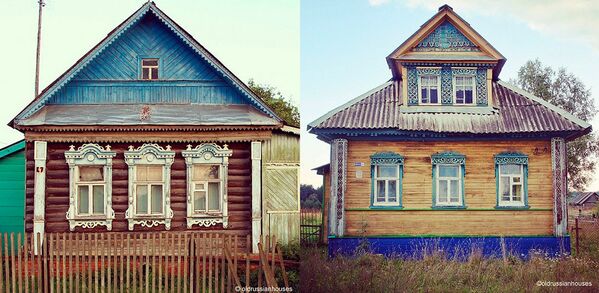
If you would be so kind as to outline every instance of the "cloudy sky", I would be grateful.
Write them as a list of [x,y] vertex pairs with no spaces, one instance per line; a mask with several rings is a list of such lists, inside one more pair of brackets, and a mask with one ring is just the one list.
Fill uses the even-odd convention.
[[[270,0],[230,0],[208,1],[184,0],[155,0],[156,5],[193,36],[241,79],[246,82],[251,78],[277,87],[299,105],[299,0],[274,1]],[[44,88],[72,65],[120,23],[147,1],[143,0],[46,0],[43,17],[42,56],[40,82],[40,90]],[[0,146],[4,146],[22,138],[22,134],[5,125],[34,98],[35,47],[37,22],[37,0],[0,0],[0,34],[3,38],[0,55],[4,57],[0,74],[0,87],[2,91],[2,106],[0,110]]]
[[[307,124],[334,108],[388,80],[391,75],[384,58],[414,32],[444,4],[448,4],[508,59],[499,78],[506,80],[516,77],[518,68],[528,60],[537,58],[546,65],[556,68],[563,67],[576,75],[592,90],[594,99],[599,106],[599,80],[596,73],[599,66],[599,34],[596,29],[599,25],[599,1],[525,1],[507,0],[503,1],[467,0],[446,1],[426,0],[355,0],[351,1],[335,0],[328,1],[302,0],[301,5],[301,56],[302,124],[302,182],[319,186],[323,179],[310,169],[329,161],[329,146],[305,131]],[[589,189],[599,191],[599,176],[596,171],[595,179]],[[599,130],[599,116],[592,122],[594,129]]]

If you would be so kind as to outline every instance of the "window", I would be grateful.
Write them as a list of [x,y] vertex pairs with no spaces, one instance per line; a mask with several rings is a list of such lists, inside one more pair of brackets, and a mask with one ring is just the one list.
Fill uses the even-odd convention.
[[170,206],[170,175],[171,166],[174,160],[175,153],[168,145],[164,148],[156,144],[144,144],[136,149],[132,146],[124,153],[125,161],[129,167],[129,195],[128,208],[124,216],[128,220],[129,230],[133,230],[137,223],[143,227],[153,227],[164,223],[166,231],[170,229],[173,212]]
[[76,184],[77,200],[77,206],[76,213],[78,216],[99,215],[105,215],[105,189],[106,185],[104,177],[104,166],[100,165],[93,165],[91,166],[81,166],[77,167],[78,171],[78,179]]
[[136,177],[135,190],[136,202],[135,215],[138,216],[161,215],[164,209],[163,192],[164,184],[163,167],[159,165],[138,165],[136,168]]
[[495,156],[497,188],[497,208],[508,207],[512,208],[515,207],[528,208],[527,189],[528,157],[526,155],[518,153],[502,153]]
[[401,155],[391,152],[374,153],[371,157],[372,194],[371,199],[371,208],[388,208],[392,207],[401,208],[402,204],[401,195],[402,191],[403,163],[403,158]]
[[423,75],[419,77],[420,84],[419,82],[420,90],[419,92],[420,96],[420,104],[439,104],[439,93],[440,85],[439,80],[440,80],[438,75]]
[[187,207],[187,225],[189,229],[196,224],[202,226],[207,227],[221,223],[226,228],[228,224],[227,191],[228,158],[232,155],[232,151],[228,149],[227,145],[220,146],[214,143],[206,143],[198,145],[194,148],[190,145],[182,154],[185,159],[187,167],[187,180],[188,184]]
[[114,218],[114,212],[112,208],[112,159],[117,153],[110,151],[110,146],[102,147],[96,144],[84,144],[76,150],[72,145],[69,150],[65,152],[65,157],[69,167],[69,200],[70,204],[66,216],[69,223],[70,230],[74,231],[77,226],[84,228],[93,228],[99,225],[106,226],[108,230],[112,230],[112,221]]
[[157,80],[159,77],[159,59],[153,58],[151,59],[142,59],[141,62],[141,71],[142,79],[145,80]]
[[454,81],[454,104],[461,105],[469,105],[475,103],[475,80],[474,76],[455,76]]
[[431,159],[433,171],[433,208],[465,208],[464,195],[465,156],[454,152],[445,152],[441,153],[438,153],[432,156]]

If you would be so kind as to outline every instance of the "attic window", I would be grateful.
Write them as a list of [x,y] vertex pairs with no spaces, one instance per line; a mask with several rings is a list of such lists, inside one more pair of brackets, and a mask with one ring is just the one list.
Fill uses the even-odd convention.
[[474,76],[456,76],[454,83],[454,103],[458,105],[471,105],[475,103],[475,80]]
[[145,80],[157,80],[159,77],[158,71],[159,65],[159,59],[142,59],[141,63],[142,71],[142,79]]
[[439,104],[440,83],[440,79],[438,75],[422,75],[419,79],[419,88],[420,104]]

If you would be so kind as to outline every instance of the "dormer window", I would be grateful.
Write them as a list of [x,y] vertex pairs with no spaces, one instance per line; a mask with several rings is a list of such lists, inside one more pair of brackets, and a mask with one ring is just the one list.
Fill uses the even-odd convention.
[[419,84],[420,104],[439,104],[440,80],[439,75],[420,75],[419,78]]
[[145,80],[157,80],[159,77],[158,71],[159,67],[159,59],[155,58],[151,58],[153,59],[142,59],[141,62],[141,67],[142,79]]
[[475,76],[456,76],[454,80],[454,104],[459,105],[470,105],[475,104]]

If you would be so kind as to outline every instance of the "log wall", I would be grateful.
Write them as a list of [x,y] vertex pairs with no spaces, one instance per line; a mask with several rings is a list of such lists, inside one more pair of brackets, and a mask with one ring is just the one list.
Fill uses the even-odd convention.
[[[229,159],[228,180],[228,198],[229,226],[226,230],[233,234],[244,236],[250,234],[251,226],[251,174],[250,143],[230,143],[229,148],[234,152]],[[66,214],[69,207],[69,169],[64,156],[64,152],[69,149],[69,143],[56,143],[48,142],[48,151],[46,189],[45,230],[50,233],[59,232],[69,232],[69,227]],[[124,160],[124,152],[130,144],[137,148],[142,143],[115,143],[110,146],[117,154],[113,161],[113,207],[115,214],[112,231],[119,232],[128,231],[127,221],[124,216],[128,206],[127,202],[128,194],[128,167]],[[172,221],[171,230],[176,231],[186,230],[186,184],[185,161],[181,154],[188,144],[180,143],[171,143],[172,148],[176,153],[171,172],[171,207],[174,213]],[[33,156],[33,142],[27,142],[26,147],[27,168],[26,199],[26,231],[31,232],[33,228],[34,163]],[[134,231],[164,231],[164,225],[150,228],[143,228],[139,225],[135,225]],[[192,230],[222,230],[222,223],[208,228],[193,226]],[[77,227],[75,231],[92,232],[99,232],[106,231],[105,227],[101,226],[93,229],[84,229]],[[82,144],[75,144],[76,148]],[[159,144],[164,147],[166,143]]]

